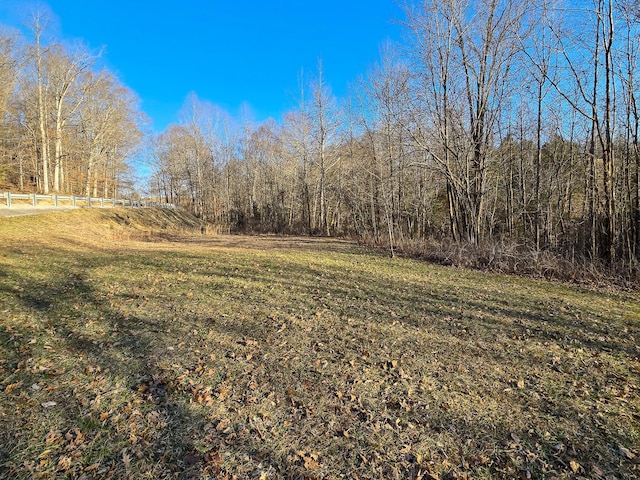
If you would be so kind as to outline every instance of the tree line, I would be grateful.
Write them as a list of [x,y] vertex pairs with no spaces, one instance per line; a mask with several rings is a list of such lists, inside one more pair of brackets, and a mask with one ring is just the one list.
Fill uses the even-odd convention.
[[97,65],[100,54],[79,43],[69,44],[52,38],[48,33],[49,22],[45,14],[35,13],[27,20],[27,34],[6,28],[0,29],[0,185],[22,191],[45,193],[62,193],[110,197],[133,189],[133,172],[128,162],[139,147],[143,138],[142,129],[144,121],[136,95],[111,72]]
[[[404,4],[405,39],[397,44],[385,44],[375,65],[353,84],[349,96],[337,99],[326,80],[321,62],[312,78],[301,78],[296,104],[277,121],[254,122],[236,118],[192,93],[184,102],[179,121],[149,140],[146,150],[153,173],[149,181],[152,194],[188,208],[204,221],[229,231],[348,236],[386,245],[392,253],[398,248],[432,245],[507,246],[535,255],[544,252],[574,261],[597,262],[637,274],[640,251],[640,115],[635,93],[640,43],[640,6],[638,0],[428,0]],[[142,139],[136,96],[108,72],[96,69],[96,55],[84,48],[42,41],[44,28],[37,18],[32,19],[30,42],[20,43],[7,34],[0,36],[0,129],[0,178],[23,189],[110,193],[130,177],[126,160]]]
[[380,58],[368,74],[354,84],[349,98],[336,100],[324,78],[321,64],[313,80],[301,84],[298,105],[283,116],[282,122],[241,123],[193,95],[185,103],[182,120],[157,137],[153,147],[154,189],[167,199],[185,205],[202,218],[235,230],[300,234],[349,235],[385,243],[390,248],[412,241],[462,242],[472,245],[507,243],[529,249],[635,268],[640,250],[640,114],[636,97],[636,81],[640,43],[640,8],[636,0],[592,0],[585,2],[542,0],[429,0],[405,6],[406,43],[382,47]]

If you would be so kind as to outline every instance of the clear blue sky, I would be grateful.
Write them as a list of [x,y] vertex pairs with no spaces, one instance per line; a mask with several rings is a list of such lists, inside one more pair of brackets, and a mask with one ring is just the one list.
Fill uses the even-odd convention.
[[[325,78],[339,98],[346,93],[348,84],[367,71],[377,59],[380,45],[385,41],[399,39],[402,28],[396,23],[404,15],[394,0],[210,0],[155,1],[121,0],[50,0],[46,3],[57,18],[56,35],[63,40],[81,39],[93,49],[105,47],[102,62],[141,97],[143,110],[153,119],[155,131],[162,131],[168,123],[177,121],[176,115],[188,93],[194,91],[200,99],[210,101],[237,117],[243,102],[249,105],[257,122],[273,116],[278,121],[282,113],[294,105],[300,71],[304,68],[306,74],[315,75],[318,59],[322,59]],[[0,23],[18,26],[30,3],[23,0],[0,0]]]

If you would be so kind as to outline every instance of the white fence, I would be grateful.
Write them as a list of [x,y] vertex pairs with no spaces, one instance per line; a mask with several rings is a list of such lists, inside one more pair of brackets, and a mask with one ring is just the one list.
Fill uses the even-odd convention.
[[19,194],[8,192],[0,193],[0,204],[4,203],[8,207],[14,206],[14,201],[19,201],[15,205],[23,205],[28,204],[34,207],[38,206],[39,202],[46,202],[47,205],[52,205],[56,207],[64,205],[75,207],[83,206],[90,207],[114,207],[118,206],[127,207],[136,207],[140,208],[149,207],[175,208],[174,204],[149,200],[138,200],[119,198],[100,198],[51,194],[47,195],[43,194]]

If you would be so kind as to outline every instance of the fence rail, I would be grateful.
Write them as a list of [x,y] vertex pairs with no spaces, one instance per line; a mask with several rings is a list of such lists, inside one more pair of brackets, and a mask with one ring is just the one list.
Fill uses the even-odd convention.
[[[30,206],[36,207],[40,201],[57,207],[62,203],[73,207],[83,206],[90,207],[114,207],[118,206],[140,208],[152,207],[169,208],[177,208],[174,204],[149,200],[139,200],[120,198],[109,198],[47,194],[20,194],[8,192],[0,192],[0,204],[3,203],[8,207],[14,206],[14,200],[22,201],[26,200]],[[25,205],[22,202],[18,205]]]

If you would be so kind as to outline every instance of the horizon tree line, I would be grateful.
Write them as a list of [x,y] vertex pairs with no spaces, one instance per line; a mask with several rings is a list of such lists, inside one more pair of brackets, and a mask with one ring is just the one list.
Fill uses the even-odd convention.
[[[316,77],[300,87],[299,105],[285,114],[281,123],[242,124],[218,114],[214,123],[208,108],[193,95],[189,101],[198,105],[199,122],[217,127],[197,130],[192,123],[172,126],[156,139],[154,186],[158,194],[189,207],[195,212],[229,230],[315,235],[348,235],[386,243],[390,248],[408,241],[464,242],[473,245],[505,243],[558,253],[572,259],[583,258],[636,267],[640,245],[640,115],[635,94],[640,35],[640,6],[636,0],[592,0],[588,2],[541,0],[429,0],[405,5],[405,26],[410,40],[400,45],[385,45],[375,66],[353,86],[350,97],[339,101],[332,94],[320,64]],[[169,144],[167,134],[178,128],[188,128],[180,144]],[[200,163],[186,161],[198,151]]]
[[[401,44],[385,44],[375,65],[352,85],[350,96],[338,100],[333,94],[320,61],[314,78],[301,80],[297,105],[276,121],[252,122],[236,118],[193,93],[186,99],[178,122],[150,140],[147,151],[153,173],[150,180],[151,193],[183,206],[221,230],[291,234],[350,236],[386,245],[392,252],[405,245],[460,243],[475,246],[510,245],[530,253],[550,252],[575,261],[586,259],[637,271],[640,246],[640,115],[635,94],[640,37],[640,6],[638,0],[528,0],[427,0],[403,5],[406,38]],[[5,35],[0,38],[0,77],[14,83],[1,82],[0,106],[3,110],[2,173],[5,182],[41,190],[111,191],[129,175],[126,161],[142,138],[136,97],[109,73],[95,68],[95,54],[59,44],[43,45],[35,18],[24,64],[16,64],[15,42]]]

